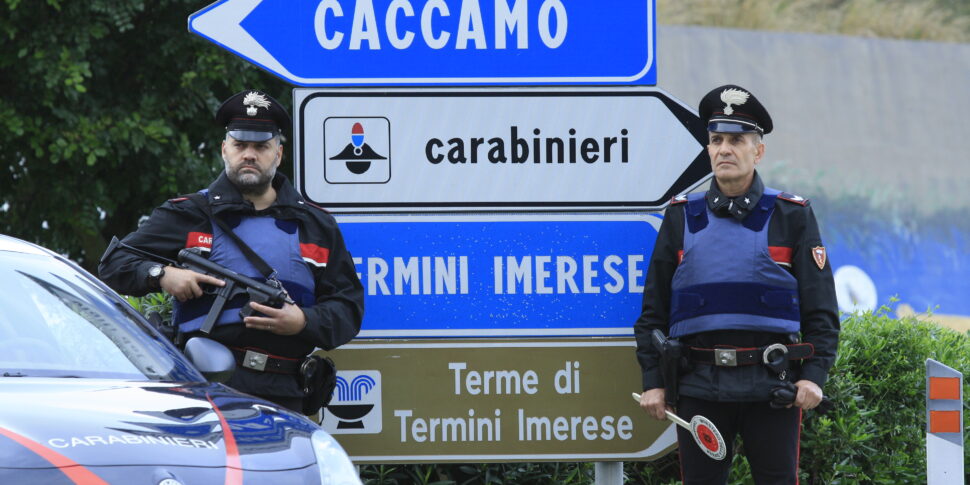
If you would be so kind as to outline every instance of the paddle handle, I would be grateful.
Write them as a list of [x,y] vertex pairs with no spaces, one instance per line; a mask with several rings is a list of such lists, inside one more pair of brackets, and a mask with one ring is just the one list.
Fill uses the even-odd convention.
[[[670,411],[665,409],[665,412],[668,419],[680,426],[688,430],[691,430],[691,427],[689,423]],[[633,392],[632,395],[635,400],[639,403],[641,398],[640,394]]]

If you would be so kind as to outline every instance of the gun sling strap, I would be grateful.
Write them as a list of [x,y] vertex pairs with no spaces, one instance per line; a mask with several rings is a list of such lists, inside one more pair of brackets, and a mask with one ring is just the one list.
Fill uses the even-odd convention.
[[236,244],[246,257],[267,280],[276,280],[276,272],[256,253],[240,238],[228,226],[225,222],[213,216],[207,197],[199,193],[195,193],[188,196],[208,217],[212,221],[220,227]]

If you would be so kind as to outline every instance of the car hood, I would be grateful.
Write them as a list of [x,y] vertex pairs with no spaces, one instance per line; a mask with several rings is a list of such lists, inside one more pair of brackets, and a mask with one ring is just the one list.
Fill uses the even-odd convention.
[[200,383],[186,384],[86,379],[17,377],[4,379],[0,388],[0,467],[45,468],[75,464],[83,467],[130,466],[227,467],[258,471],[306,468],[317,464],[309,436],[319,427],[303,417],[265,401],[239,393],[219,384]]

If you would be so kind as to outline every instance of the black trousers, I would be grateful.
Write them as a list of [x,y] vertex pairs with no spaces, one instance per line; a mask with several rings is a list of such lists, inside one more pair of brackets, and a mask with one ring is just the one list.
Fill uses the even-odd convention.
[[682,475],[685,485],[715,484],[720,485],[727,483],[733,455],[733,447],[736,436],[742,436],[744,454],[749,462],[754,482],[759,485],[798,484],[797,473],[802,410],[794,407],[785,409],[772,409],[767,402],[716,402],[681,396],[678,403],[677,415],[689,422],[694,415],[701,415],[713,422],[725,441],[727,456],[721,461],[709,457],[701,450],[689,431],[677,426]]

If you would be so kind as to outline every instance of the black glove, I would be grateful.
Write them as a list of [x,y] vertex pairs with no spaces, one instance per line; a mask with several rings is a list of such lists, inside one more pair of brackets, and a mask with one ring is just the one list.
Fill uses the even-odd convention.
[[769,404],[772,409],[779,409],[786,408],[792,405],[795,399],[797,392],[796,386],[792,383],[787,381],[783,381],[771,391],[771,400]]
[[[771,390],[771,400],[769,404],[772,409],[780,409],[789,407],[794,403],[797,392],[797,388],[792,382],[784,381]],[[825,414],[833,409],[834,403],[828,399],[823,397],[822,401],[819,404],[814,410],[820,414]]]

